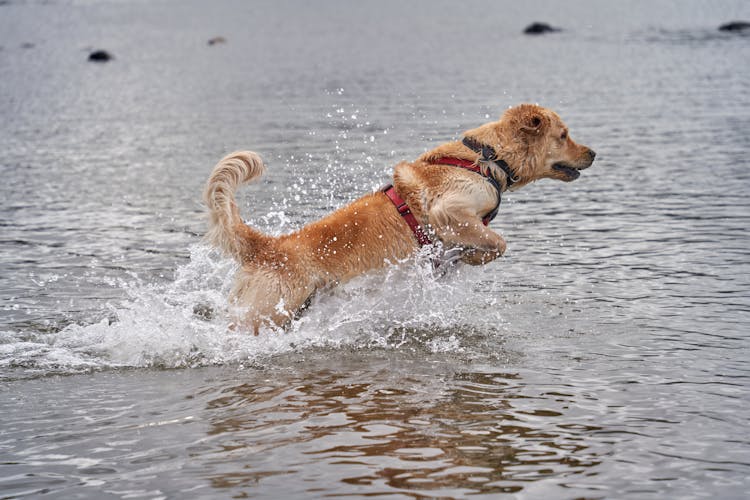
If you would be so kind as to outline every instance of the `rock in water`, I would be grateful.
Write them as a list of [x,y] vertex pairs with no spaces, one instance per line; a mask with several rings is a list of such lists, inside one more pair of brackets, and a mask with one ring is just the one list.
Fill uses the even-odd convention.
[[90,53],[88,59],[89,61],[96,62],[105,62],[109,61],[114,58],[111,54],[106,51],[102,50],[97,50]]
[[562,31],[559,28],[553,27],[545,23],[535,22],[526,27],[524,31],[525,34],[542,34],[556,32]]
[[721,25],[718,29],[721,31],[739,32],[750,31],[750,22],[742,21],[734,21]]
[[207,43],[210,46],[226,43],[226,39],[223,37],[219,36],[209,39]]

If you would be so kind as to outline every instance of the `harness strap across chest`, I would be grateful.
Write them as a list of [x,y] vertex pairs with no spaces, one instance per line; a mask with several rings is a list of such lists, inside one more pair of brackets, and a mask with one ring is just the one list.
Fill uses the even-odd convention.
[[[485,227],[495,218],[498,212],[502,198],[502,187],[494,177],[483,173],[480,166],[471,161],[452,157],[442,157],[431,161],[432,164],[450,165],[460,167],[482,175],[495,189],[497,193],[497,201],[494,208],[481,219]],[[397,194],[393,185],[389,184],[380,189],[387,195],[411,229],[420,246],[431,244],[431,240],[417,220],[404,200]],[[506,187],[510,187],[515,180],[507,163],[497,158],[497,154],[492,147],[480,144],[468,138],[464,138],[462,142],[465,146],[482,155],[481,160],[494,163],[503,170],[507,177],[506,182]]]
[[412,231],[420,246],[428,245],[432,243],[430,239],[411,211],[406,202],[397,194],[393,185],[389,184],[380,189],[382,190],[396,207],[399,213],[404,219]]

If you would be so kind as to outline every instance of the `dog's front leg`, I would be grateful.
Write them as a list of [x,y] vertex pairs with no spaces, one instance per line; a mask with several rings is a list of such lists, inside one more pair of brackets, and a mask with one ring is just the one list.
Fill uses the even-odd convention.
[[485,264],[503,255],[506,249],[506,242],[500,235],[486,228],[477,217],[466,214],[466,217],[459,219],[453,216],[448,224],[431,224],[436,235],[447,248],[458,248],[462,249],[461,261],[471,265],[480,265]]
[[435,234],[447,249],[458,248],[462,250],[461,261],[471,265],[482,265],[502,256],[506,249],[506,242],[501,236],[484,225],[479,214],[485,212],[487,203],[479,203],[483,198],[476,196],[469,196],[463,191],[458,191],[454,193],[447,193],[436,200],[430,205],[427,215],[428,221]]

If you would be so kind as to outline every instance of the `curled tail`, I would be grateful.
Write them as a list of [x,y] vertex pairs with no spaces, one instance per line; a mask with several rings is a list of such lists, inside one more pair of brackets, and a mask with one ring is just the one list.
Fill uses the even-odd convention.
[[260,232],[251,228],[244,224],[234,197],[234,193],[240,185],[258,178],[265,172],[265,166],[260,156],[252,151],[240,151],[229,154],[217,163],[208,179],[204,193],[203,198],[209,212],[209,228],[206,238],[209,242],[241,262],[257,252],[260,247],[266,242],[267,237]]

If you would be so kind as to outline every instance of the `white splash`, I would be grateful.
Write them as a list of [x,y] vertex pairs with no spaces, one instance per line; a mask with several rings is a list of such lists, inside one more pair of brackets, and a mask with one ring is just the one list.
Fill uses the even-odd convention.
[[317,347],[336,348],[344,346],[358,348],[421,349],[433,352],[460,352],[463,348],[459,331],[493,330],[499,318],[489,310],[494,302],[473,289],[483,273],[479,268],[455,267],[436,273],[427,255],[357,278],[346,284],[318,294],[308,309],[284,332],[265,332],[258,336],[228,329],[226,302],[236,265],[202,245],[194,245],[189,263],[177,269],[174,281],[167,284],[150,284],[137,280],[119,282],[128,298],[109,307],[110,319],[87,325],[70,325],[56,333],[41,335],[4,334],[5,342],[0,345],[0,368],[19,367],[38,374],[76,372],[109,368],[140,367],[174,368],[236,363],[240,364],[257,363],[277,354]]

